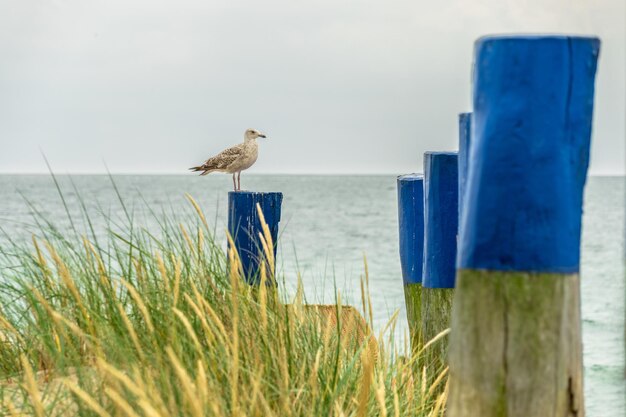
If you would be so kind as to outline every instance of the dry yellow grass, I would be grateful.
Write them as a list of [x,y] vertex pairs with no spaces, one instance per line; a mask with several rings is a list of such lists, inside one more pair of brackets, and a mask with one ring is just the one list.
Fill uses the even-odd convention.
[[[441,417],[445,410],[446,390],[440,395],[414,372],[415,358],[402,362],[393,353],[396,347],[375,340],[371,332],[371,303],[367,295],[367,272],[363,283],[363,314],[351,306],[342,305],[339,295],[337,305],[303,305],[299,296],[291,305],[280,304],[276,287],[265,284],[275,280],[271,236],[263,232],[266,266],[261,269],[261,285],[256,289],[243,284],[236,252],[230,251],[227,264],[223,253],[213,245],[203,219],[196,229],[177,226],[166,230],[164,241],[153,245],[154,237],[141,235],[115,242],[118,257],[115,262],[106,261],[106,253],[96,243],[81,237],[77,247],[68,246],[69,239],[48,243],[22,255],[12,283],[0,289],[0,315],[0,415],[15,416],[182,416],[360,416],[371,415]],[[435,384],[445,386],[446,373]]]
[[[352,306],[335,305],[306,305],[302,306],[303,312],[302,319],[312,321],[318,329],[323,338],[334,337],[340,339],[344,349],[351,349],[353,352],[363,347],[364,352],[374,364],[378,358],[378,343],[366,321],[356,308]],[[294,305],[287,305],[288,308],[294,309]]]

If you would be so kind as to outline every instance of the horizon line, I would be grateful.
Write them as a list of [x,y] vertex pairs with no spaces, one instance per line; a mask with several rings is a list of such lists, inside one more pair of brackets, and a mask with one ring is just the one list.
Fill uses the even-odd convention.
[[[187,172],[116,172],[66,172],[62,173],[58,172],[6,172],[0,171],[0,175],[23,176],[45,176],[53,174],[56,176],[106,176],[110,175],[129,176],[183,176],[198,177],[198,174],[191,174]],[[254,175],[263,176],[396,176],[423,172],[419,171],[401,173],[391,172],[273,172],[246,173],[246,176]],[[625,177],[626,173],[589,173],[587,177]],[[225,175],[232,175],[225,173],[219,173]]]

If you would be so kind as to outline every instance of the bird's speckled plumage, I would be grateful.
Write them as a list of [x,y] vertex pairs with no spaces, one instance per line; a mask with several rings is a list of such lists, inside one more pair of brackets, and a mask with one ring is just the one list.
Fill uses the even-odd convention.
[[236,190],[241,189],[235,182],[235,174],[240,175],[241,171],[248,169],[255,163],[258,157],[258,144],[256,140],[257,137],[265,138],[265,135],[253,129],[248,129],[244,134],[244,142],[226,149],[218,154],[206,160],[202,165],[190,168],[193,172],[201,172],[200,175],[203,176],[213,172],[224,172],[233,174],[233,182]]
[[205,175],[211,172],[219,171],[220,172],[235,173],[249,168],[256,160],[258,156],[258,145],[256,141],[251,141],[247,143],[242,143],[229,148],[212,157],[207,160],[199,167],[204,171],[199,175]]

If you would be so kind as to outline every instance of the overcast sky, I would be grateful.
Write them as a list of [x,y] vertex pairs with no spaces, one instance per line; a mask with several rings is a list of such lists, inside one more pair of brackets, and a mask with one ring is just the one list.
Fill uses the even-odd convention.
[[403,173],[421,170],[423,151],[457,149],[457,113],[470,109],[470,67],[474,40],[483,34],[519,32],[558,32],[599,35],[603,42],[597,80],[591,174],[625,174],[625,8],[623,0],[462,0],[452,1],[380,0],[175,0],[1,0],[0,13],[0,172],[46,172],[40,148],[57,172],[88,173],[105,171],[104,161],[113,173],[185,173],[186,168],[241,140],[244,130],[250,126],[267,133],[269,140],[261,142],[260,156],[251,173]]

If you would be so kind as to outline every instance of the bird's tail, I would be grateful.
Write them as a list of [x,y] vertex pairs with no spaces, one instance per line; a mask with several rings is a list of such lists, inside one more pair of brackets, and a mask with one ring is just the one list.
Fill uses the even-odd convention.
[[190,171],[195,172],[201,172],[200,175],[203,176],[215,171],[214,169],[208,168],[205,166],[197,166],[189,168]]

